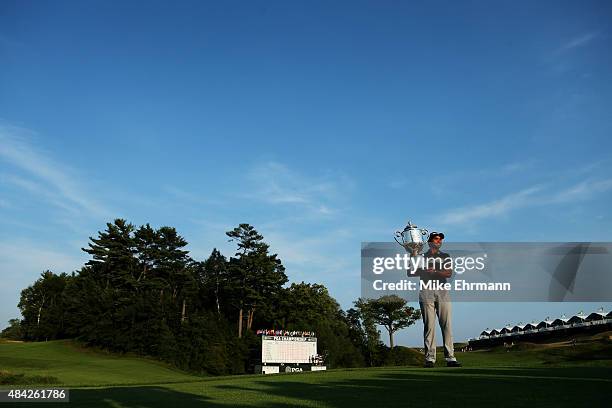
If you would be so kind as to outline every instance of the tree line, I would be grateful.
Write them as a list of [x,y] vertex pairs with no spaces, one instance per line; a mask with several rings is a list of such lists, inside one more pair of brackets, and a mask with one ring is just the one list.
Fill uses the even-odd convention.
[[[37,341],[72,338],[90,345],[115,352],[136,354],[154,357],[186,370],[214,374],[235,374],[247,372],[260,356],[260,339],[254,334],[257,328],[274,328],[317,332],[319,352],[324,351],[327,364],[333,367],[353,367],[411,363],[416,358],[412,350],[394,346],[393,334],[420,318],[419,312],[394,295],[377,299],[359,299],[345,312],[322,284],[313,283],[288,283],[285,267],[260,234],[250,224],[241,224],[225,234],[236,246],[236,253],[228,258],[215,248],[205,261],[194,260],[185,249],[188,243],[173,227],[152,228],[149,224],[137,227],[122,219],[116,219],[89,241],[84,251],[91,257],[77,272],[57,274],[47,270],[30,286],[22,290],[19,305],[23,319],[12,319],[1,335],[7,338]],[[380,339],[379,324],[389,333],[391,347],[386,347]]]

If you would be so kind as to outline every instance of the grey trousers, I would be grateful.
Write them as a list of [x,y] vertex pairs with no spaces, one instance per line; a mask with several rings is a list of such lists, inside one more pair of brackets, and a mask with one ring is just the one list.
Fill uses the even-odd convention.
[[444,349],[444,353],[446,361],[455,361],[451,322],[451,306],[450,297],[448,291],[438,290],[421,290],[419,294],[419,301],[424,327],[424,341],[425,359],[432,362],[436,361],[435,329],[436,321],[438,319],[441,328],[443,339]]

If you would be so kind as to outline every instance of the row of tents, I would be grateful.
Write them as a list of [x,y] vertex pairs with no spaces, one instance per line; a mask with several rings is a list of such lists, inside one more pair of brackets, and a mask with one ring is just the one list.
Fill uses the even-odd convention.
[[564,315],[560,318],[552,319],[548,317],[538,323],[534,322],[525,324],[520,323],[513,326],[509,325],[500,329],[487,329],[481,332],[479,337],[470,340],[490,339],[495,338],[509,336],[514,336],[522,334],[531,333],[543,332],[560,329],[565,329],[569,328],[612,323],[612,311],[606,313],[601,308],[599,311],[591,313],[587,315],[581,312],[568,318]]

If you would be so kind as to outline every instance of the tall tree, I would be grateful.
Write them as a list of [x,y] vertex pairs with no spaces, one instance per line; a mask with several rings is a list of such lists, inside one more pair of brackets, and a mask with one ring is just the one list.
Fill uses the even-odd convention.
[[139,274],[138,265],[138,261],[135,255],[137,251],[133,236],[134,226],[123,219],[117,219],[112,223],[107,223],[107,229],[103,232],[98,231],[98,238],[90,237],[89,248],[82,248],[82,250],[91,255],[92,259],[89,260],[86,265],[94,267],[92,271],[100,277],[106,286],[121,287],[134,286]]
[[142,269],[137,279],[138,282],[145,281],[151,273],[155,266],[155,262],[159,257],[159,244],[158,246],[159,236],[158,232],[147,223],[147,224],[138,228],[134,234],[134,240],[137,258]]
[[357,342],[370,366],[379,365],[379,360],[378,356],[380,349],[383,344],[380,339],[380,332],[375,321],[370,307],[371,303],[368,299],[359,298],[354,304],[355,307],[348,310],[347,315],[351,330],[352,338]]
[[393,336],[396,331],[409,326],[413,324],[420,319],[420,311],[406,305],[407,301],[396,295],[388,295],[368,302],[367,309],[376,323],[382,325],[388,332],[389,336],[390,348],[394,348],[394,343]]
[[226,287],[228,283],[228,261],[215,247],[208,259],[200,266],[199,273],[199,279],[205,295],[209,295],[214,302],[213,306],[218,318],[221,316],[222,303],[225,302],[224,296],[225,298]]
[[226,233],[230,240],[236,242],[238,249],[234,257],[230,258],[229,264],[230,286],[234,294],[233,300],[238,312],[238,338],[242,337],[244,320],[249,330],[252,326],[255,313],[261,305],[265,307],[267,299],[275,296],[287,281],[284,267],[276,254],[269,254],[269,246],[263,241],[263,237],[250,224],[242,224]]
[[24,319],[22,326],[26,338],[32,340],[44,340],[60,338],[64,336],[64,301],[63,292],[69,278],[67,274],[64,273],[57,275],[48,270],[41,274],[41,277],[32,285],[22,291],[18,306]]
[[[184,322],[186,316],[189,298],[193,296],[197,288],[193,270],[190,268],[191,260],[188,255],[188,251],[183,249],[187,244],[186,240],[178,234],[174,228],[170,227],[161,227],[158,231],[158,258],[156,261],[157,278],[158,277],[162,286],[160,294],[161,303],[167,306],[167,313],[170,315],[171,321],[173,316],[180,316],[180,322]],[[163,291],[167,288],[167,292]]]

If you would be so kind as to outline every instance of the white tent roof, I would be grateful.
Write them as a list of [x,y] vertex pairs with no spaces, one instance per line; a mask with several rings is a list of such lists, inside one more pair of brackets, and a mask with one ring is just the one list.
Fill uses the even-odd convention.
[[571,320],[585,321],[592,320],[595,318],[608,318],[612,317],[612,311],[604,312],[602,307],[601,311],[593,312],[587,315],[581,312],[575,315],[570,318],[566,318],[565,315],[559,318],[552,320],[548,317],[538,323],[528,323],[524,325],[507,326],[499,329],[484,330],[481,334],[491,335],[504,333],[513,331],[516,328],[523,330],[532,327],[538,328],[555,324],[555,325],[568,323]]

